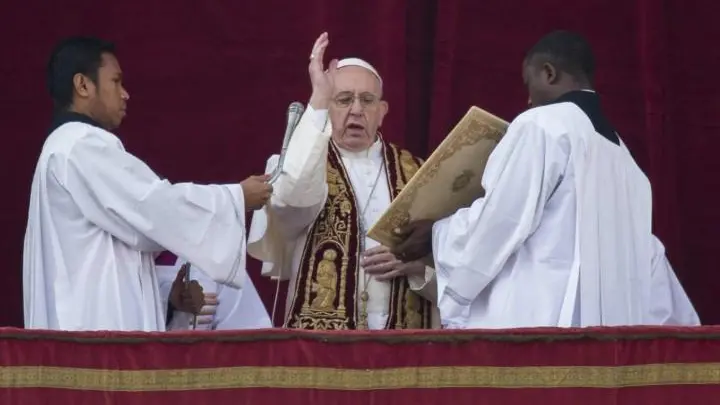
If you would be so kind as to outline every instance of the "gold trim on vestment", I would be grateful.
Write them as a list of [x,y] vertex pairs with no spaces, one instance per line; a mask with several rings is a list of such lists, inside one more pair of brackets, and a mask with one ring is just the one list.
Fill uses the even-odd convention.
[[347,369],[316,367],[235,367],[167,370],[106,370],[36,366],[0,367],[0,388],[53,388],[98,391],[133,391],[137,392],[259,388],[282,388],[340,390],[352,391],[427,388],[613,388],[672,385],[720,384],[720,363],[701,363],[697,364],[659,364],[607,367],[591,366],[587,367],[575,366],[491,367],[479,366],[457,367],[414,367],[371,369]]
[[[367,315],[359,302],[358,283],[361,252],[364,234],[360,235],[360,212],[352,185],[339,150],[331,142],[327,157],[327,180],[328,193],[323,208],[309,230],[298,269],[295,276],[295,286],[284,326],[292,328],[323,330],[367,329]],[[385,329],[415,329],[430,328],[431,304],[409,289],[407,277],[399,277],[390,281],[390,298],[387,311],[388,315]],[[382,147],[382,155],[389,194],[392,200],[418,170],[422,162],[407,151],[398,148],[379,137]]]

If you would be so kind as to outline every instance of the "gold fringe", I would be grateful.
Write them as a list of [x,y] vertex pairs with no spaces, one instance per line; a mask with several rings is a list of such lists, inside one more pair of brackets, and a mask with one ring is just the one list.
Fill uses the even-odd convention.
[[425,388],[616,388],[667,385],[708,384],[720,384],[720,363],[702,363],[698,364],[663,364],[609,367],[418,367],[378,369],[339,369],[315,367],[234,367],[224,368],[132,371],[47,367],[0,367],[0,388],[54,388],[99,391],[133,391],[137,392],[259,388],[291,388],[356,391],[361,390],[381,390]]

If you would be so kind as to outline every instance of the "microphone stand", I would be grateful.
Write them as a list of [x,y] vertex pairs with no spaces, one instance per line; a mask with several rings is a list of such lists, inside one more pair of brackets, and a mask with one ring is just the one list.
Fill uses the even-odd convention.
[[[185,289],[189,289],[190,284],[191,280],[191,265],[188,261],[182,266],[186,269],[185,284]],[[196,330],[197,324],[197,314],[193,314],[192,321],[192,330]]]

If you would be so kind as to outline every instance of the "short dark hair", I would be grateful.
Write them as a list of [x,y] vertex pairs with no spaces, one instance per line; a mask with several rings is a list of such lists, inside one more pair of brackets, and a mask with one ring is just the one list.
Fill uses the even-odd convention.
[[56,45],[47,64],[47,87],[56,109],[66,109],[70,107],[73,101],[74,90],[73,77],[78,73],[86,76],[95,83],[97,83],[98,70],[102,62],[102,55],[106,53],[115,54],[115,44],[93,37],[72,37],[63,40]]
[[592,82],[595,71],[595,59],[589,42],[581,35],[573,32],[565,31],[555,31],[541,38],[528,52],[525,59],[527,63],[535,62],[550,63],[558,69],[578,78],[585,78]]

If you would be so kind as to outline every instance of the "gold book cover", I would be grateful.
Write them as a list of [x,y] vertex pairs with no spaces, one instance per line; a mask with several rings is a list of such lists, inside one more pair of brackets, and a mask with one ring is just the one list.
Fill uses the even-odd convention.
[[489,156],[506,131],[509,124],[502,119],[473,105],[465,115],[425,162],[393,201],[390,206],[368,232],[369,237],[384,245],[392,248],[402,241],[394,235],[393,230],[412,221],[423,219],[437,220],[452,214],[460,208],[470,206],[474,200],[484,195],[481,180]]

